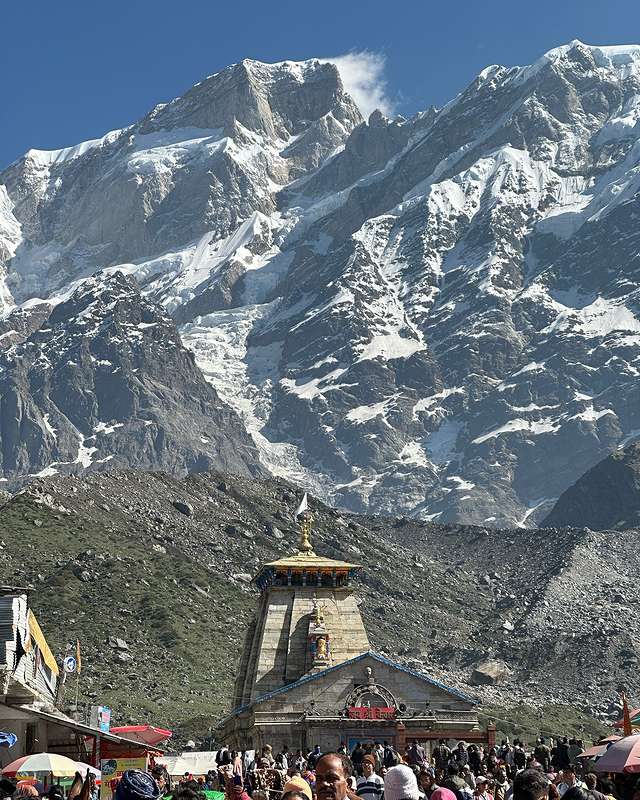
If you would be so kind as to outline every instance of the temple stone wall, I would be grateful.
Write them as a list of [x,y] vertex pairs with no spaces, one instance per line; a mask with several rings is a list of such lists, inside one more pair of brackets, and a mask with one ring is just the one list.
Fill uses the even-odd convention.
[[309,671],[307,640],[310,621],[314,610],[314,597],[321,607],[330,641],[330,665],[336,665],[369,650],[369,642],[359,610],[354,592],[349,588],[305,587],[271,587],[263,596],[253,637],[251,654],[247,661],[246,672],[240,681],[244,684],[242,702],[249,702],[264,694],[294,682]]

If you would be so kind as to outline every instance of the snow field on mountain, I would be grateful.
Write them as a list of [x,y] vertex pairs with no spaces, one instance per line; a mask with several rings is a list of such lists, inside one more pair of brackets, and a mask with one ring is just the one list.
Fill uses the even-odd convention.
[[[331,69],[314,61],[266,65],[250,60],[211,77],[122,132],[50,154],[33,152],[8,170],[0,194],[0,255],[9,273],[0,305],[11,306],[10,287],[20,304],[39,295],[56,307],[99,266],[135,277],[147,297],[158,302],[178,320],[183,340],[222,402],[237,411],[268,469],[351,508],[420,514],[439,519],[533,526],[548,502],[597,459],[638,430],[637,364],[640,341],[634,211],[640,189],[639,88],[640,47],[596,48],[574,43],[550,52],[529,68],[490,67],[444,109],[393,122],[377,115],[354,131],[359,119]],[[74,341],[93,335],[100,320],[88,306],[74,322]],[[122,326],[121,348],[140,341],[154,322]],[[21,338],[19,314],[0,335],[13,343]],[[90,439],[78,446],[79,466],[95,457]],[[90,366],[98,377],[111,368],[107,359],[93,358]],[[59,355],[51,347],[40,355],[43,369]],[[209,445],[212,434],[198,431],[197,442]]]

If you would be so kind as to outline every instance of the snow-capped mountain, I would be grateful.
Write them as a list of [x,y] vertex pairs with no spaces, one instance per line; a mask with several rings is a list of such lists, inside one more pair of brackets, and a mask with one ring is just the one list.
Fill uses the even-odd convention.
[[[102,269],[99,284],[117,272],[135,279],[147,301],[164,307],[230,417],[241,419],[264,468],[307,486],[327,499],[353,509],[500,525],[533,525],[577,478],[609,452],[639,435],[640,285],[640,46],[594,47],[573,41],[526,67],[488,67],[446,107],[391,121],[375,111],[366,122],[344,89],[336,66],[318,61],[269,65],[247,60],[211,77],[125,130],[61,151],[30,151],[0,175],[0,253],[6,274],[0,288],[6,358],[14,360],[26,334],[35,370],[49,323],[36,297],[55,309],[75,291],[91,291],[90,275]],[[25,445],[19,468],[31,474],[49,467]],[[44,406],[33,396],[42,414],[70,414],[69,408]],[[138,410],[131,407],[117,421],[136,424]],[[111,454],[95,443],[92,465]],[[72,424],[86,436],[93,419]]]

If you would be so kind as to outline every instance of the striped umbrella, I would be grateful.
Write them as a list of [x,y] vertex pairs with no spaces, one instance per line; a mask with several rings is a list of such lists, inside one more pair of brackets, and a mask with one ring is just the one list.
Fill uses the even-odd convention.
[[637,734],[624,737],[611,745],[603,755],[599,758],[594,767],[597,772],[629,773],[631,774],[640,773],[640,734]]
[[72,777],[79,770],[76,762],[62,755],[51,753],[40,753],[19,758],[9,764],[2,769],[2,775],[8,776],[37,774],[42,773],[47,773],[62,777]]

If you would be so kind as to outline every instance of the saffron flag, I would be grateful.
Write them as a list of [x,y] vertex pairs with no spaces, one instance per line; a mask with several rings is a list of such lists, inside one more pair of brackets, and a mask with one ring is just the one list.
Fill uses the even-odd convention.
[[80,674],[82,665],[81,659],[81,655],[79,639],[77,639],[76,644],[76,668],[77,674]]

